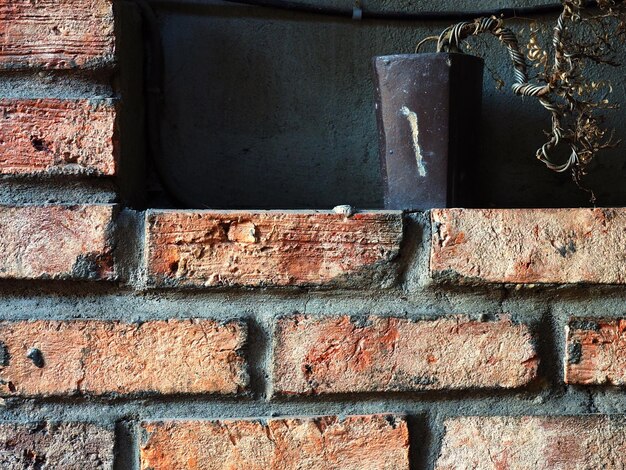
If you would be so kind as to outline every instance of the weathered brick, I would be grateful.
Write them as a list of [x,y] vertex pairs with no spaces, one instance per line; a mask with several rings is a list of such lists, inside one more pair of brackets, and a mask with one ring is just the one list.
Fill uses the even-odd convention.
[[513,324],[507,320],[480,322],[458,317],[424,321],[376,317],[353,321],[349,317],[317,318],[296,316],[280,319],[276,327],[273,363],[274,394],[308,394],[482,388],[510,388],[523,386],[536,377],[538,360],[527,326]]
[[226,212],[204,211],[152,211],[147,214],[147,270],[151,284],[158,286],[258,286],[319,285],[382,267],[392,269],[389,262],[398,254],[403,225],[400,212],[359,213],[349,217],[340,214],[319,212]]
[[208,470],[236,469],[257,470],[396,470],[409,469],[408,454],[408,433],[405,421],[396,416],[351,416],[343,419],[335,417],[323,417],[311,419],[279,419],[264,421],[175,421],[142,423],[145,433],[141,448],[141,470],[199,469]]
[[115,207],[111,205],[78,205],[74,206],[48,205],[38,206],[0,206],[0,278],[29,279],[69,279],[112,280],[115,276],[112,252],[111,227]]
[[43,423],[24,424],[6,423],[0,424],[0,467],[4,470],[44,469],[75,470],[113,470],[114,442],[114,431],[96,425],[81,423]]
[[17,69],[29,67],[51,69],[65,69],[109,65],[114,61],[115,47],[113,4],[112,0],[39,0],[35,2],[28,0],[0,0],[0,69]]
[[91,101],[82,100],[34,99],[30,100],[8,99],[0,99],[0,175],[39,175],[43,174],[80,175],[114,175],[116,167],[115,150],[115,106],[108,100]]
[[626,243],[626,209],[572,209],[488,210],[442,209],[432,211],[433,237],[431,260],[431,274],[436,277],[460,277],[468,281],[481,281],[503,283],[583,283],[626,284],[626,258],[623,253],[623,247]]
[[445,435],[440,455],[435,468],[439,470],[461,470],[465,469],[480,470],[525,470],[529,469],[564,470],[621,469],[626,467],[626,431],[624,419],[603,417],[467,417],[450,419],[445,422]]
[[626,319],[572,319],[567,327],[565,369],[565,382],[572,384],[599,384],[626,385]]
[[138,324],[109,321],[72,320],[68,321],[25,321],[0,323],[0,338],[4,360],[0,370],[0,396],[58,396],[78,393],[92,395],[117,394],[127,395],[146,394],[188,394],[209,393],[232,394],[245,389],[248,380],[242,350],[247,334],[245,325],[235,321],[224,325],[208,320],[186,320],[152,321]]

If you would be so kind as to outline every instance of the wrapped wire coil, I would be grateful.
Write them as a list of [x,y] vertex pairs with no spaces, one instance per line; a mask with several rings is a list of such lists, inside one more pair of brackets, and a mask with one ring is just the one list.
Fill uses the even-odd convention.
[[[553,90],[550,84],[540,85],[529,83],[526,60],[520,49],[518,41],[514,32],[503,25],[503,20],[495,17],[483,17],[470,22],[462,22],[446,28],[437,38],[437,52],[460,52],[460,44],[469,37],[489,33],[499,39],[506,47],[514,68],[514,74],[515,82],[512,86],[512,91],[517,95],[537,98],[544,108],[551,113],[552,123],[550,138],[537,152],[537,158],[553,171],[562,172],[575,168],[579,162],[579,153],[575,144],[570,143],[571,152],[566,162],[562,163],[556,163],[551,160],[550,154],[560,143],[563,138],[563,130],[560,123],[560,109],[552,100],[550,95]],[[559,17],[554,30],[553,41],[555,49],[555,65],[559,66],[560,62],[567,58],[564,53],[561,39],[566,17],[570,12],[564,10]],[[418,44],[418,51],[424,42],[435,38],[427,38]]]

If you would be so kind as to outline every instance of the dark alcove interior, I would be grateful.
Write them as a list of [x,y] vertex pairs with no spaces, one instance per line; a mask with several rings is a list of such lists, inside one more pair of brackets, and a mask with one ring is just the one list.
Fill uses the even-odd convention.
[[[338,20],[320,16],[213,1],[152,1],[163,46],[163,99],[158,118],[161,151],[149,186],[149,206],[230,209],[328,209],[344,203],[359,208],[381,208],[383,203],[371,67],[372,56],[413,52],[418,39],[440,32],[449,23],[439,22],[422,23]],[[554,174],[535,159],[535,151],[544,141],[544,131],[549,125],[549,117],[535,101],[514,97],[507,86],[499,91],[489,71],[485,71],[480,158],[472,163],[474,200],[479,207],[574,207],[590,205],[589,195],[576,187],[569,174]],[[598,206],[623,206],[626,202],[624,146],[599,154],[585,183],[596,192]],[[505,50],[488,41],[479,51],[489,67],[510,84],[512,76]],[[613,102],[626,102],[622,69],[609,70],[614,87]],[[606,125],[616,129],[618,138],[626,134],[626,124],[622,111],[612,111]],[[426,1],[420,8],[442,9],[446,6]],[[511,22],[515,27],[524,28],[525,22]]]

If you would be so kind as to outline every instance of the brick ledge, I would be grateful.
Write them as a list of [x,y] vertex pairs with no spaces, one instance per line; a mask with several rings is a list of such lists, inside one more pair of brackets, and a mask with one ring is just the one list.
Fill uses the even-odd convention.
[[437,280],[455,280],[467,283],[481,282],[527,284],[541,283],[556,284],[626,284],[626,208],[585,209],[439,209],[431,211],[432,233],[430,275]]

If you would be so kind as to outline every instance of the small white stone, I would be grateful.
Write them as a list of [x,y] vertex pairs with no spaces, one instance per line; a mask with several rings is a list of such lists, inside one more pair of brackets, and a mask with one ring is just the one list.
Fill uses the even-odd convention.
[[338,214],[342,214],[348,217],[352,216],[356,211],[351,205],[338,205],[333,208],[333,212],[334,212]]

